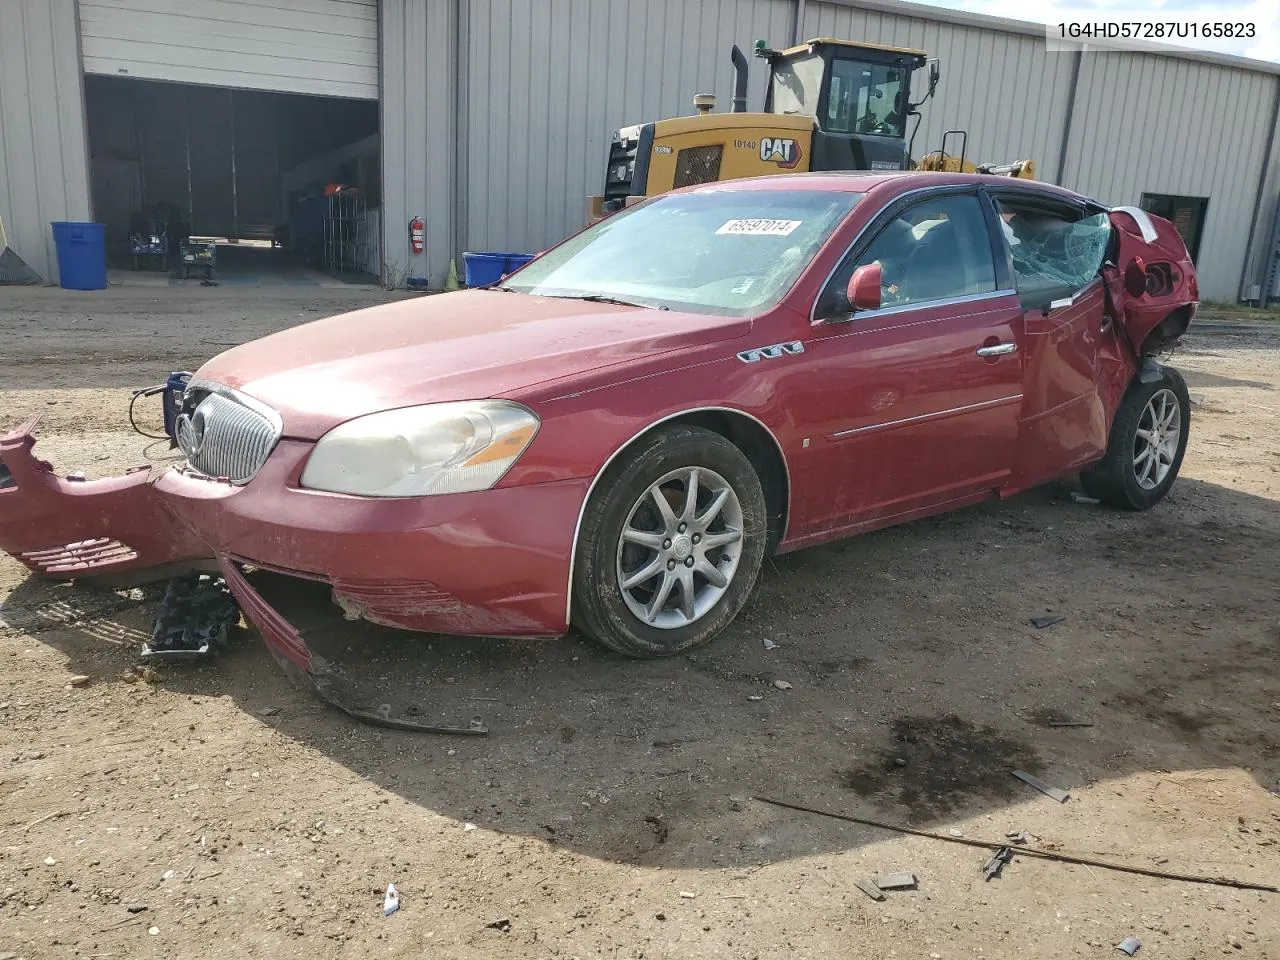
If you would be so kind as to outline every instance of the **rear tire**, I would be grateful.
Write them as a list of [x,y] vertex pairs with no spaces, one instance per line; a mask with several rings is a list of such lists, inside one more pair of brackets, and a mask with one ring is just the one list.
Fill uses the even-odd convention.
[[1081,482],[1086,492],[1109,506],[1136,511],[1149,509],[1165,497],[1177,478],[1186,448],[1190,421],[1190,401],[1184,379],[1174,368],[1164,367],[1161,379],[1151,383],[1133,382],[1122,400],[1113,422],[1107,450],[1102,460],[1081,474]]
[[574,566],[572,619],[575,626],[614,651],[636,659],[674,656],[711,641],[734,619],[746,603],[760,571],[767,541],[767,514],[762,485],[749,460],[738,447],[719,434],[697,427],[671,426],[653,432],[611,466],[598,485],[584,513]]

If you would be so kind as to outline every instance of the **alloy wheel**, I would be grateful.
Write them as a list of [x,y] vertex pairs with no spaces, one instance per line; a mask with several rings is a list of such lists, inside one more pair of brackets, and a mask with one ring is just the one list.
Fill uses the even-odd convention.
[[1133,462],[1135,476],[1140,486],[1146,490],[1155,489],[1165,480],[1177,455],[1182,428],[1180,404],[1172,390],[1162,388],[1153,394],[1144,408],[1135,436]]
[[675,629],[693,623],[711,610],[729,587],[738,568],[743,546],[743,509],[737,493],[723,477],[706,467],[685,467],[665,474],[647,488],[630,510],[619,537],[616,568],[617,584],[628,609],[644,624],[662,629]]

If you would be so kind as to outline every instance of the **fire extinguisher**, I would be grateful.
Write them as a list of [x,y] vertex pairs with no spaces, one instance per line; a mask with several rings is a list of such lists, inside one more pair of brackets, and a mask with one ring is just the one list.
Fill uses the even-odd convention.
[[417,216],[409,221],[409,236],[411,248],[413,254],[421,254],[424,249],[424,221],[422,217]]

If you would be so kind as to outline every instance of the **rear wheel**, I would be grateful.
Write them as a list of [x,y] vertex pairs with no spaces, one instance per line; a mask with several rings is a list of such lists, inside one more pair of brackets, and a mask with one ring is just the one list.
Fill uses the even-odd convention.
[[1081,474],[1081,481],[1087,493],[1112,506],[1133,510],[1149,509],[1165,497],[1178,475],[1187,444],[1190,415],[1190,402],[1184,379],[1175,369],[1165,367],[1160,380],[1150,383],[1133,382],[1123,399],[1114,420],[1106,454],[1098,464]]
[[700,428],[678,426],[659,430],[637,444],[637,449],[610,468],[585,511],[575,563],[573,621],[579,628],[618,653],[639,658],[670,657],[710,641],[731,622],[745,604],[757,578],[764,554],[767,528],[765,499],[758,476],[741,450],[719,434]]

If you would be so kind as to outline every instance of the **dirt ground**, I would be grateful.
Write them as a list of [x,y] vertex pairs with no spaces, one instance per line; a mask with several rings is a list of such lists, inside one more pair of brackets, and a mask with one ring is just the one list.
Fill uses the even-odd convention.
[[[0,571],[0,957],[187,958],[783,958],[1111,957],[1125,936],[1138,937],[1144,958],[1280,957],[1280,896],[1017,857],[1000,878],[983,882],[984,851],[779,809],[748,799],[756,795],[983,840],[1023,830],[1032,845],[1144,867],[1280,884],[1280,400],[1280,326],[1203,323],[1176,356],[1197,401],[1184,475],[1165,504],[1141,516],[1073,503],[1065,486],[777,559],[768,566],[757,597],[725,638],[690,657],[659,663],[624,662],[576,636],[549,643],[483,642],[336,627],[321,642],[396,708],[453,723],[481,716],[489,738],[442,738],[361,727],[293,687],[251,631],[240,630],[228,654],[208,664],[165,666],[154,682],[125,682],[154,614],[154,593],[104,591],[37,581],[5,557]],[[263,332],[387,297],[376,291],[113,290],[83,298],[52,290],[0,292],[0,429],[44,413],[41,451],[61,468],[98,475],[166,453],[123,427],[129,390]],[[873,903],[854,881],[893,869],[915,871],[920,885]],[[1011,777],[1016,767],[1071,792],[1061,805]],[[401,911],[382,916],[387,883],[399,886]],[[1051,612],[1066,621],[1037,631],[1028,618]]]

